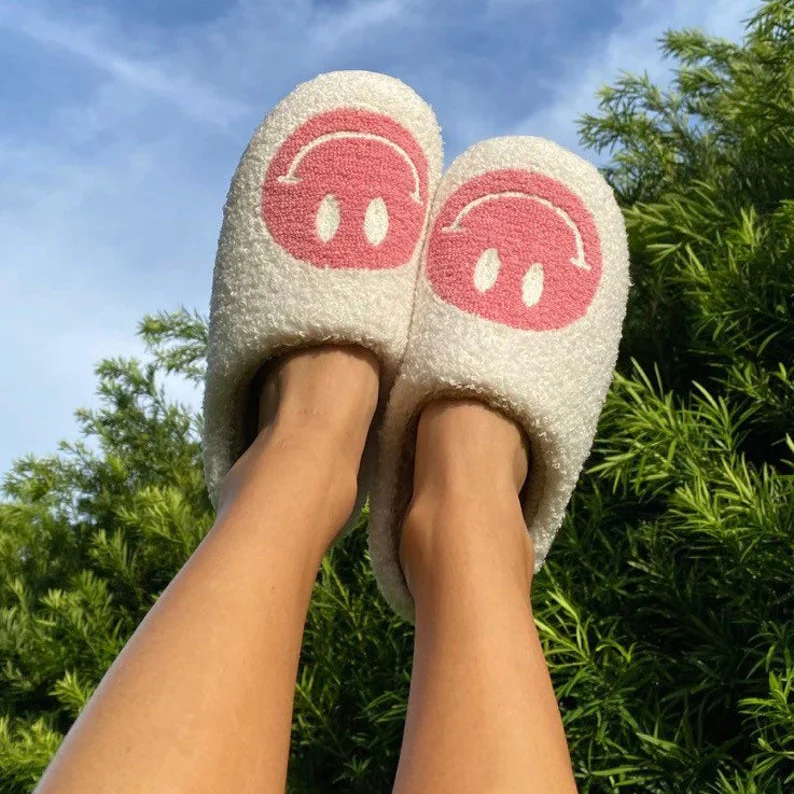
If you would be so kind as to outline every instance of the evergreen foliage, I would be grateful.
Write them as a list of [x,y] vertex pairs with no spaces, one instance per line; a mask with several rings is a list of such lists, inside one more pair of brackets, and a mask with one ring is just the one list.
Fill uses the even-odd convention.
[[[794,790],[794,479],[794,8],[788,0],[767,0],[755,15],[741,45],[715,40],[697,31],[670,32],[662,45],[677,67],[670,90],[661,90],[645,77],[625,75],[602,93],[599,113],[581,120],[585,144],[612,156],[606,172],[619,194],[630,231],[634,283],[618,370],[600,425],[597,442],[549,560],[533,585],[533,604],[566,726],[581,792],[709,792],[715,794],[779,794]],[[115,655],[212,524],[197,443],[200,418],[166,398],[160,383],[167,372],[201,381],[207,329],[200,316],[182,311],[145,318],[139,330],[149,349],[149,361],[107,360],[98,366],[100,408],[77,413],[83,442],[63,445],[53,457],[20,459],[5,478],[0,513],[0,791],[29,792]],[[413,631],[390,612],[378,594],[366,560],[365,517],[359,529],[326,557],[316,583],[296,693],[290,789],[297,794],[325,791],[389,791],[399,750],[409,682]]]

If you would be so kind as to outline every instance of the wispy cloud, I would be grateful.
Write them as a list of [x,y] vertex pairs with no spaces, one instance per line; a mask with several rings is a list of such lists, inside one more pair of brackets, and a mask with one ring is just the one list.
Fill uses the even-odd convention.
[[117,82],[159,97],[171,103],[186,115],[199,121],[226,126],[246,111],[245,104],[221,95],[210,86],[200,83],[188,74],[180,73],[177,65],[163,61],[136,58],[125,53],[118,35],[101,25],[101,17],[95,16],[90,24],[59,16],[55,9],[32,2],[21,3],[11,1],[0,6],[0,27],[26,37],[41,47],[59,49],[85,61]]
[[412,11],[410,0],[354,0],[342,8],[341,12],[338,8],[326,7],[318,12],[308,33],[309,43],[327,49],[335,49],[343,45],[352,37],[364,34],[371,35],[373,30],[387,24],[404,24],[406,15]]

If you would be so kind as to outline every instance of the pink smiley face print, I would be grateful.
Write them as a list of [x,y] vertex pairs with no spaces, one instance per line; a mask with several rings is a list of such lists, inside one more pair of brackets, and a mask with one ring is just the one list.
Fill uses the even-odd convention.
[[366,110],[349,109],[332,111],[315,116],[296,129],[283,143],[268,167],[262,191],[262,217],[273,239],[293,256],[317,267],[378,270],[397,267],[408,262],[416,249],[424,225],[428,194],[428,163],[423,151],[407,130],[386,116]]
[[594,220],[582,200],[558,180],[521,170],[501,170],[487,173],[468,181],[446,201],[433,226],[427,249],[426,275],[436,294],[445,301],[469,313],[519,329],[542,331],[560,329],[585,315],[593,299],[602,273],[602,252]]

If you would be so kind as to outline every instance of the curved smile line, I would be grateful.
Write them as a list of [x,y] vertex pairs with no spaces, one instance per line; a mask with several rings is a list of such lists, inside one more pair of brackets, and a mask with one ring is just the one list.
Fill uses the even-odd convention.
[[556,213],[566,224],[570,228],[574,235],[576,250],[575,256],[571,258],[571,264],[581,269],[587,270],[591,269],[585,258],[582,236],[576,224],[567,212],[546,199],[536,195],[515,191],[507,191],[499,193],[488,194],[472,201],[461,210],[450,225],[441,229],[445,232],[454,232],[465,231],[461,224],[466,215],[476,208],[484,203],[501,198],[523,198],[535,201]]
[[315,148],[330,140],[348,139],[373,140],[381,142],[391,147],[406,161],[410,168],[414,179],[415,189],[411,196],[414,201],[421,204],[420,180],[417,168],[407,153],[399,146],[387,138],[371,133],[347,132],[334,132],[320,136],[304,146],[299,150],[292,162],[286,174],[278,177],[278,182],[293,184],[301,181],[295,174],[298,167],[307,154]]

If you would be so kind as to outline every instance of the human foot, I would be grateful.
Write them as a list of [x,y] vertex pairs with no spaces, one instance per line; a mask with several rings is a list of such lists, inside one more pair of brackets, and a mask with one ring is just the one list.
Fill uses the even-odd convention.
[[486,552],[507,559],[507,569],[512,570],[528,590],[534,566],[534,546],[524,525],[519,497],[528,473],[528,445],[521,427],[501,414],[474,399],[436,400],[423,409],[418,425],[412,499],[401,530],[399,552],[401,566],[411,593],[415,595],[414,582],[425,583],[439,565],[449,561],[453,544],[471,561],[489,546],[500,547]]

